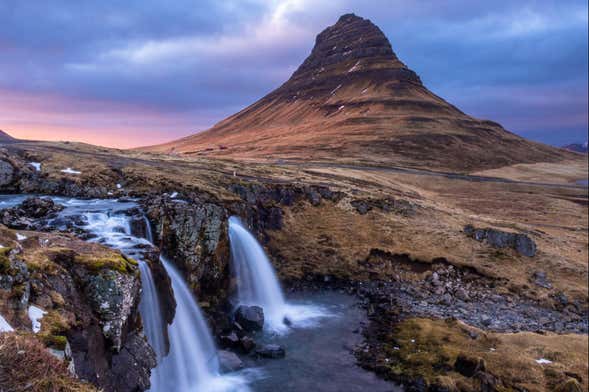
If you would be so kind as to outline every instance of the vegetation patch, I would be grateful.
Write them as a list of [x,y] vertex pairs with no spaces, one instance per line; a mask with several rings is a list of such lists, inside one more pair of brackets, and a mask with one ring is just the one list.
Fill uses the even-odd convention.
[[122,273],[132,273],[136,272],[138,263],[133,259],[125,256],[119,253],[113,253],[106,255],[76,255],[74,259],[75,263],[83,265],[94,271],[105,269],[115,270]]
[[377,352],[377,371],[388,378],[401,381],[418,380],[432,389],[441,390],[472,391],[491,386],[496,390],[505,391],[519,390],[538,391],[552,390],[575,384],[587,389],[587,368],[588,340],[587,335],[573,335],[539,334],[526,332],[514,334],[488,333],[466,325],[456,320],[435,320],[415,318],[405,320],[397,324],[384,337],[385,343]]
[[36,338],[30,335],[22,335],[10,333],[1,333],[0,338],[0,383],[2,390],[9,391],[54,392],[96,392],[97,389],[72,377],[68,371],[66,364],[50,354]]

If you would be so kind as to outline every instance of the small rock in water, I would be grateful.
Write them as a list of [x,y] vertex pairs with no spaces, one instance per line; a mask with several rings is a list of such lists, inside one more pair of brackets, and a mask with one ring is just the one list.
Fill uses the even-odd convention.
[[283,322],[285,325],[290,326],[292,325],[292,321],[287,317],[284,317]]
[[242,350],[246,353],[248,353],[252,351],[256,346],[256,344],[252,338],[248,336],[244,336],[244,337],[240,339],[240,345]]
[[236,333],[234,332],[229,333],[231,334],[220,336],[220,342],[222,347],[235,347],[239,344],[240,340]]
[[262,308],[258,306],[250,306],[240,305],[235,313],[235,321],[242,327],[247,331],[255,331],[262,330],[264,325],[264,313]]
[[282,346],[274,344],[268,344],[261,347],[256,350],[256,354],[259,356],[267,358],[273,358],[273,359],[286,357],[285,356],[285,350]]
[[218,350],[218,356],[220,368],[222,372],[231,372],[239,370],[244,368],[244,364],[238,356],[234,353],[229,351],[223,350]]

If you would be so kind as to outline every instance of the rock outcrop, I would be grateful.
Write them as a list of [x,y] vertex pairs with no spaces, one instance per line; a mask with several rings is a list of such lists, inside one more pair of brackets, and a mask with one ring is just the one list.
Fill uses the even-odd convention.
[[183,271],[188,283],[201,299],[213,293],[212,300],[223,298],[222,292],[227,283],[229,263],[229,247],[227,231],[227,211],[219,205],[194,199],[189,201],[175,199],[165,196],[158,196],[144,201],[143,205],[150,220],[154,225],[154,235],[156,243],[160,248],[165,250],[166,256]]
[[524,234],[507,232],[490,228],[476,228],[471,225],[466,225],[463,231],[469,236],[480,242],[484,241],[494,248],[511,248],[515,250],[520,254],[526,256],[531,257],[535,256],[537,248],[535,243],[528,235]]

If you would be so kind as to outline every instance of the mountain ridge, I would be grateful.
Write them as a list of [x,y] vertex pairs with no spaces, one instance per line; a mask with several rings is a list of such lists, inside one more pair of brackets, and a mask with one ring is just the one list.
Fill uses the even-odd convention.
[[369,20],[347,13],[318,35],[311,53],[286,82],[253,104],[221,121],[208,130],[168,143],[138,149],[144,151],[260,160],[277,159],[342,161],[376,165],[402,165],[464,171],[494,168],[519,163],[563,160],[568,154],[561,150],[526,140],[507,131],[495,122],[473,118],[427,89],[417,74],[405,65],[395,54],[389,41],[381,30]]

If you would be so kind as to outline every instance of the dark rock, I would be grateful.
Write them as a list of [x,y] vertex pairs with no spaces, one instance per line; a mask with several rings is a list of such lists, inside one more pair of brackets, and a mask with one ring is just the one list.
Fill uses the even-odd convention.
[[526,235],[522,234],[517,234],[515,242],[515,248],[517,252],[525,256],[532,257],[536,254],[536,245],[534,241]]
[[483,359],[478,357],[469,356],[465,354],[459,354],[454,365],[454,369],[459,373],[467,377],[473,377],[477,372],[486,370],[486,365]]
[[255,331],[262,330],[264,325],[264,313],[262,308],[258,306],[250,306],[241,305],[237,309],[234,316],[236,322],[240,325],[247,331]]
[[459,287],[455,292],[455,297],[465,302],[466,302],[470,301],[470,297],[465,289],[461,287]]
[[230,334],[220,336],[219,340],[222,347],[226,348],[230,348],[237,347],[241,341],[235,332],[231,332]]
[[14,207],[6,209],[0,211],[0,223],[15,229],[26,230],[38,230],[45,226],[47,219],[55,217],[64,207],[56,203],[52,200],[48,198],[31,197],[26,199],[20,204]]
[[313,189],[309,189],[306,194],[309,201],[313,206],[317,206],[320,205],[321,201],[321,195],[320,193]]
[[157,366],[156,357],[153,351],[144,336],[133,333],[127,340],[121,351],[112,357],[112,366],[113,380],[115,384],[115,390],[122,392],[131,392],[147,390],[150,386],[150,379],[151,369]]
[[548,289],[552,288],[552,285],[548,279],[546,272],[542,271],[535,271],[532,277],[534,283],[539,286]]
[[240,348],[244,351],[242,352],[249,353],[257,346],[252,338],[248,336],[245,336],[240,339]]
[[223,350],[219,350],[217,354],[218,354],[218,358],[221,371],[225,373],[230,372],[236,371],[244,368],[244,364],[240,358],[234,353],[230,351]]
[[372,208],[366,201],[362,200],[355,200],[350,203],[356,210],[360,215],[364,215],[372,209]]
[[285,350],[282,346],[274,344],[268,344],[263,346],[256,349],[256,354],[259,356],[267,358],[281,358],[285,357]]
[[15,168],[8,162],[4,160],[0,160],[0,186],[5,186],[10,184],[13,182],[15,174]]
[[486,241],[491,246],[497,248],[511,248],[515,250],[520,254],[529,257],[535,256],[536,252],[536,244],[529,236],[525,234],[506,232],[490,228],[482,229],[478,229],[471,225],[466,225],[463,230],[465,234],[478,241]]
[[491,374],[484,371],[478,371],[474,377],[479,380],[480,384],[480,392],[496,392],[498,389],[499,382],[497,378]]

